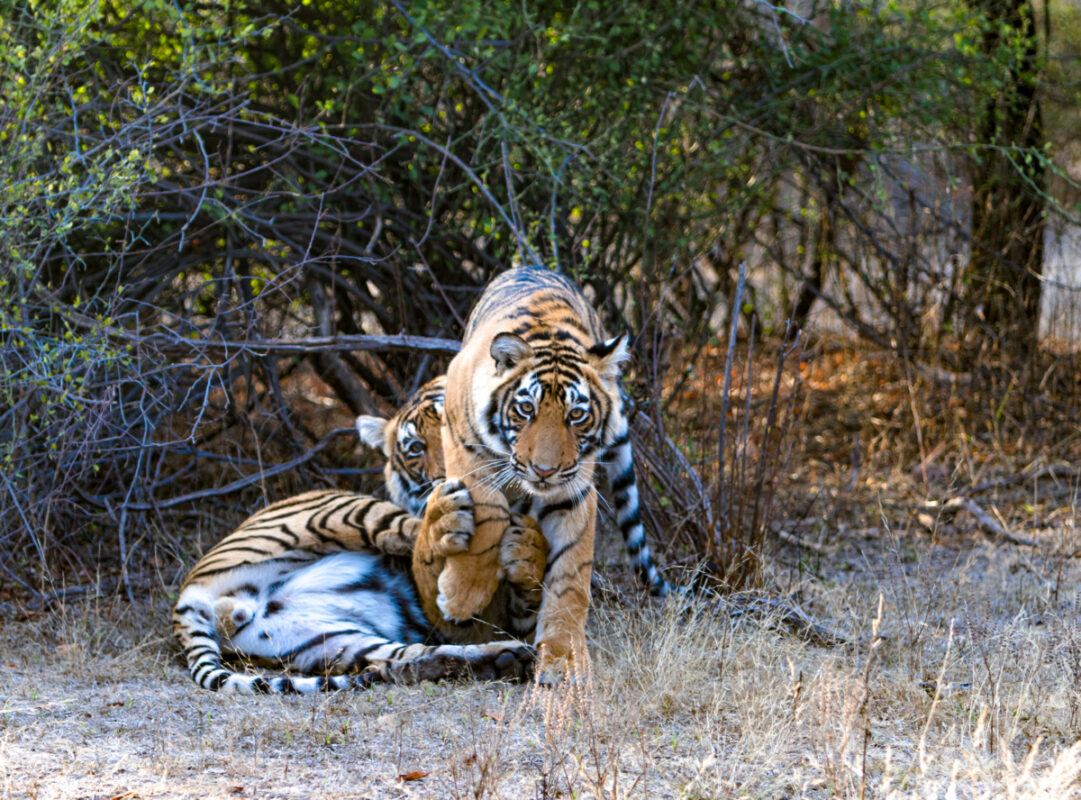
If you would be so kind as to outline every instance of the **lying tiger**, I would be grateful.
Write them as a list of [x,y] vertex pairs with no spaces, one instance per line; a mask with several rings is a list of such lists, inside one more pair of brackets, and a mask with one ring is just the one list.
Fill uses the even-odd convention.
[[598,316],[579,289],[568,278],[538,266],[506,271],[490,283],[470,315],[460,351],[448,368],[442,437],[447,481],[431,498],[416,552],[435,550],[441,490],[466,485],[475,505],[475,530],[467,553],[449,554],[439,575],[424,571],[415,574],[427,617],[446,620],[437,627],[446,635],[453,636],[453,624],[489,611],[501,581],[500,547],[514,503],[539,523],[550,548],[536,632],[543,681],[555,680],[577,658],[588,661],[584,631],[589,604],[597,501],[593,475],[598,464],[606,465],[615,497],[617,520],[644,581],[659,595],[669,590],[660,577],[644,540],[628,426],[617,378],[629,357],[624,336],[608,338]]
[[[247,693],[304,693],[366,687],[377,681],[410,681],[451,677],[522,678],[532,670],[533,649],[519,640],[490,641],[506,629],[530,640],[539,602],[547,544],[532,520],[514,520],[500,546],[499,569],[504,576],[485,621],[465,621],[453,630],[455,641],[469,644],[423,644],[439,638],[424,615],[411,574],[410,560],[422,521],[415,516],[424,505],[432,480],[442,476],[439,424],[442,400],[442,378],[423,387],[393,419],[360,418],[357,425],[364,440],[388,454],[386,476],[391,502],[340,491],[312,491],[260,510],[203,556],[185,580],[173,612],[174,631],[180,641],[193,680],[205,689]],[[467,549],[473,528],[473,510],[468,492],[447,490],[428,505],[428,563],[418,562],[421,569],[433,569],[434,560]],[[222,664],[223,652],[259,663],[285,667],[304,674],[275,677],[235,672]]]

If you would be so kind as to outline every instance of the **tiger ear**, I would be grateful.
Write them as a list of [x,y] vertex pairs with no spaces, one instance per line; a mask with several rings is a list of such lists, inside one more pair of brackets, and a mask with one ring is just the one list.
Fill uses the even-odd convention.
[[534,353],[533,349],[526,341],[516,334],[504,332],[495,336],[490,347],[490,353],[496,364],[497,374],[500,374],[506,370],[512,368],[526,358],[530,357]]
[[382,450],[387,457],[391,455],[388,448],[387,426],[389,421],[383,418],[369,415],[361,415],[356,418],[356,425],[361,441],[375,449]]
[[591,346],[588,351],[591,362],[600,377],[607,380],[616,380],[622,373],[623,367],[630,359],[630,353],[627,346],[627,334],[623,333],[606,341]]

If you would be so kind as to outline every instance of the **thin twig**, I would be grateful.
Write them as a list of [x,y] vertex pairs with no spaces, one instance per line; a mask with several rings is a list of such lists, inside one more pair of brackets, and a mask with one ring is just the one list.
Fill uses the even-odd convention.
[[[740,262],[736,290],[730,310],[730,327],[729,340],[725,363],[725,372],[723,384],[719,425],[717,489],[717,500],[715,504],[715,511],[718,516],[718,523],[722,524],[727,515],[725,492],[725,454],[727,439],[727,421],[731,383],[732,366],[734,362],[739,319],[739,309],[741,305],[745,279],[746,262]],[[715,535],[722,534],[719,528]]]
[[[352,426],[331,431],[305,453],[289,461],[274,465],[220,487],[202,490],[151,503],[124,503],[126,509],[141,511],[172,507],[185,503],[212,497],[227,495],[277,474],[291,470],[306,463],[329,445],[332,440],[343,435],[355,435],[356,431]],[[104,496],[82,495],[90,502],[107,507],[110,499]],[[156,487],[147,487],[150,491]]]

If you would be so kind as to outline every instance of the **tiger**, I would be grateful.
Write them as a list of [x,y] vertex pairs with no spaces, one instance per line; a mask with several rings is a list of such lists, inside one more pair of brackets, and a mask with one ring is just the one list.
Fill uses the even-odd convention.
[[389,419],[371,415],[361,415],[356,418],[356,426],[361,442],[385,454],[384,482],[390,501],[417,517],[422,515],[429,492],[445,475],[441,434],[446,378],[444,374],[427,382],[414,393],[405,406]]
[[[418,391],[404,409],[389,420],[357,420],[358,431],[371,442],[376,427],[393,446],[384,450],[396,466],[386,472],[389,494],[398,504],[338,490],[316,490],[274,504],[256,513],[201,558],[183,583],[173,611],[173,625],[193,680],[206,690],[244,693],[290,694],[365,688],[377,681],[411,681],[470,675],[482,679],[525,678],[532,671],[533,649],[519,640],[490,641],[500,630],[474,622],[461,627],[485,627],[470,644],[424,644],[436,636],[421,607],[411,572],[411,555],[422,521],[411,513],[425,503],[424,488],[441,476],[437,451],[425,463],[423,450],[440,451],[439,429],[416,425],[443,396],[429,384]],[[526,519],[508,529],[501,557],[508,580],[522,582],[503,591],[536,610],[548,545],[535,524]],[[430,551],[441,555],[466,549],[474,524],[469,494],[448,490],[426,505],[428,524],[438,544]],[[223,649],[259,664],[282,665],[302,674],[281,676],[237,673],[222,664]],[[410,436],[398,435],[406,422],[415,434],[434,438],[435,447],[416,448]]]
[[[511,503],[519,499],[528,515],[537,520],[550,547],[534,639],[543,682],[555,681],[570,668],[589,668],[584,629],[589,606],[597,498],[594,479],[596,465],[604,464],[614,495],[618,525],[646,583],[661,595],[671,588],[660,576],[644,538],[625,403],[617,382],[629,357],[626,335],[608,337],[597,314],[577,286],[565,276],[537,265],[511,269],[495,278],[481,295],[467,322],[460,351],[453,357],[447,370],[442,431],[443,455],[447,478],[441,489],[468,488],[473,501],[475,529],[467,552],[447,555],[439,576],[417,575],[418,587],[428,617],[443,616],[438,628],[442,633],[489,607],[503,577],[499,546],[510,519]],[[433,548],[441,535],[438,513],[427,514],[413,556]],[[438,512],[440,490],[433,492],[427,511]]]

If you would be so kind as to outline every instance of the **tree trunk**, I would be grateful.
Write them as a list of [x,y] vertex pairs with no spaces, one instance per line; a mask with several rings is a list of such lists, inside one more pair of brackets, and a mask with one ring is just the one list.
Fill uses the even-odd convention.
[[1002,89],[988,100],[979,131],[981,144],[985,145],[973,175],[972,240],[970,258],[962,286],[961,321],[962,357],[969,368],[989,357],[1011,371],[1024,371],[1037,345],[1044,242],[1044,203],[1040,194],[1044,170],[1043,161],[1028,154],[1044,145],[1037,82],[1040,57],[1031,0],[970,0],[971,7],[983,13],[987,23],[982,44],[985,57],[1001,60],[1006,41],[1017,40]]

